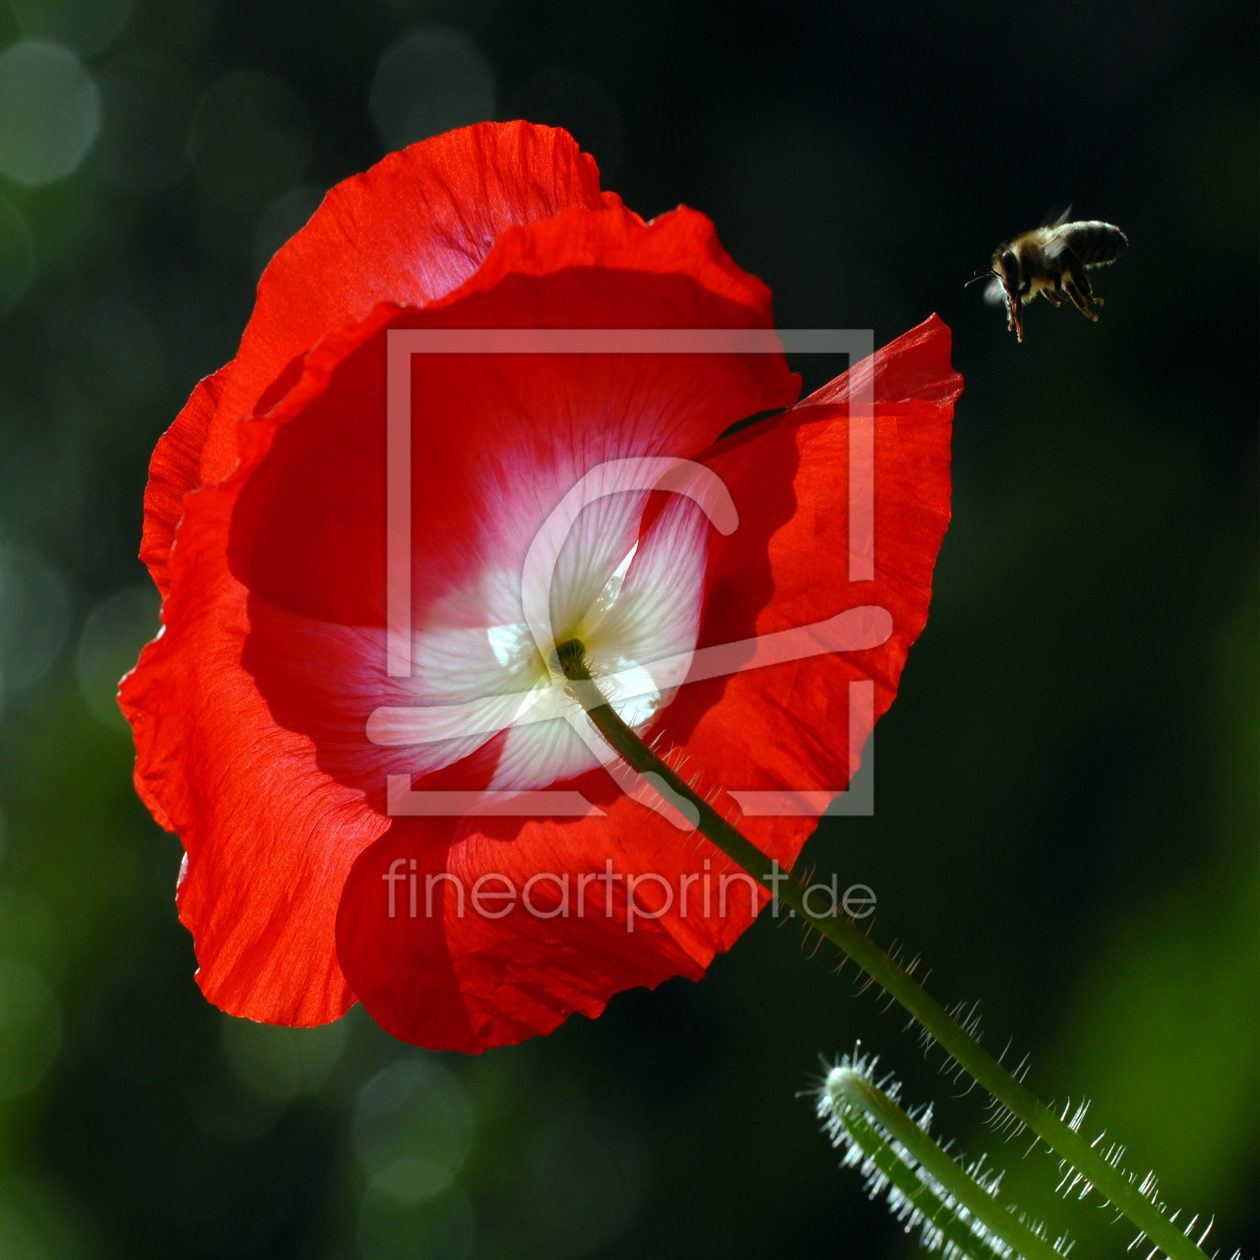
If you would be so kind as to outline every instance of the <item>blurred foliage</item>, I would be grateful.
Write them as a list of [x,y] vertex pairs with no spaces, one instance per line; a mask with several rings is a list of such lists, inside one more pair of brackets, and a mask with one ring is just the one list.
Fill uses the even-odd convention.
[[[1006,1165],[1016,1201],[1069,1226],[1082,1256],[1118,1252],[1130,1236],[1104,1212],[1053,1202],[1054,1161],[995,1135],[930,1056],[823,954],[807,962],[794,927],[763,919],[702,981],[622,994],[598,1022],[575,1018],[550,1038],[471,1059],[423,1054],[388,1040],[358,1008],[336,1027],[306,1034],[230,1021],[199,997],[191,942],[173,913],[179,844],[154,826],[130,789],[131,747],[110,702],[113,681],[155,625],[155,603],[136,557],[147,456],[198,378],[232,357],[260,269],[331,184],[431,128],[514,115],[570,127],[630,206],[649,216],[684,201],[712,215],[732,256],[771,284],[783,326],[873,327],[883,343],[937,309],[955,331],[955,363],[968,379],[955,426],[955,517],[938,566],[932,617],[878,738],[877,815],[825,821],[806,856],[878,891],[877,939],[923,953],[938,997],[980,999],[987,1045],[1033,1062],[1029,1083],[1046,1099],[1094,1099],[1087,1124],[1129,1144],[1132,1169],[1156,1168],[1169,1203],[1217,1218],[1209,1246],[1257,1248],[1257,986],[1257,13],[1241,3],[894,6],[643,1],[632,7],[513,1],[6,0],[0,17],[0,1257],[477,1257],[909,1255],[917,1244],[863,1199],[795,1095],[827,1055],[862,1040],[938,1111],[938,1130]],[[1098,326],[1040,304],[1021,347],[964,282],[998,244],[1072,197],[1079,214],[1120,223],[1134,245],[1098,282],[1108,304]],[[800,363],[811,387],[831,364]]]

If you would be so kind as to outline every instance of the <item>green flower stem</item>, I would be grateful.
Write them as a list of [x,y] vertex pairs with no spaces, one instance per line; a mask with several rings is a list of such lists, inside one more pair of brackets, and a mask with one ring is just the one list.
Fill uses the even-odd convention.
[[932,1223],[963,1255],[975,1257],[980,1251],[981,1242],[962,1221],[916,1177],[915,1172],[899,1158],[861,1114],[853,1114],[846,1119],[846,1124],[854,1140],[884,1174]]
[[1172,1260],[1208,1260],[1204,1253],[1127,1178],[977,1043],[918,983],[847,918],[814,915],[806,906],[806,886],[785,872],[697,794],[620,719],[594,683],[585,664],[585,647],[573,640],[558,649],[559,660],[574,695],[602,735],[633,769],[658,778],[698,816],[698,829],[711,842],[838,947],[915,1018],[932,1038],[998,1101],[1081,1174]]
[[1027,1260],[1063,1260],[1050,1242],[1035,1233],[980,1186],[887,1095],[856,1070],[842,1070],[829,1077],[827,1090],[840,1098],[831,1106],[845,1106],[842,1122],[852,1138],[890,1180],[947,1239],[969,1256],[983,1255],[985,1243],[928,1184],[885,1142],[876,1125],[895,1138],[940,1187],[991,1233]]

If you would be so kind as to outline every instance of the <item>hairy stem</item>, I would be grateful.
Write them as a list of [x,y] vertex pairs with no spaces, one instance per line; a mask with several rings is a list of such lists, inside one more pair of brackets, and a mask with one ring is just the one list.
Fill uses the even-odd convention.
[[[957,1215],[959,1206],[979,1223],[983,1230],[1027,1260],[1063,1260],[1051,1244],[999,1203],[994,1195],[985,1190],[887,1095],[857,1070],[842,1067],[831,1071],[824,1089],[828,1106],[850,1137],[928,1221],[965,1254],[972,1257],[1000,1250]],[[911,1165],[889,1144],[888,1137],[901,1145],[913,1161]],[[915,1170],[916,1163],[927,1178]]]
[[840,916],[819,916],[808,910],[805,885],[783,870],[691,788],[626,725],[600,693],[585,664],[585,647],[575,639],[558,647],[559,662],[572,691],[602,735],[633,769],[656,776],[699,817],[698,829],[711,842],[841,950],[902,1005],[964,1070],[1091,1184],[1172,1260],[1207,1260],[1204,1252],[1158,1209],[1123,1172],[1106,1161],[1081,1134],[1064,1122],[974,1040],[909,974],[878,947],[852,921]]
[[915,1204],[950,1243],[966,1256],[974,1257],[984,1252],[981,1242],[961,1220],[938,1199],[931,1195],[927,1187],[890,1147],[883,1142],[879,1134],[862,1114],[854,1114],[847,1119],[846,1124],[855,1141],[893,1185]]

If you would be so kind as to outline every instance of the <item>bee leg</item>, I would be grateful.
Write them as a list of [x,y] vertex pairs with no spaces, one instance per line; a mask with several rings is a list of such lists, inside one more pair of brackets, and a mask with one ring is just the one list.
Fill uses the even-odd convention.
[[1056,310],[1060,305],[1060,300],[1055,291],[1048,289],[1042,289],[1042,294]]
[[1068,280],[1065,286],[1067,294],[1080,312],[1092,321],[1098,320],[1098,315],[1089,309],[1086,296],[1080,290],[1072,280]]
[[1064,285],[1068,295],[1081,313],[1091,320],[1097,320],[1098,316],[1089,309],[1089,302],[1093,297],[1092,289],[1083,265],[1074,253],[1069,250],[1064,253],[1063,260],[1067,273]]

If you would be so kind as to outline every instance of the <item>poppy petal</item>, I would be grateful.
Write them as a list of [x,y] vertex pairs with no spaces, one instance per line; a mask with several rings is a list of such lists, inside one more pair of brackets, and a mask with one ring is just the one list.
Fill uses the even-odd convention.
[[305,1025],[336,1019],[354,1001],[336,962],[333,926],[336,902],[351,862],[388,824],[360,793],[320,771],[313,741],[278,724],[241,661],[258,609],[224,564],[220,530],[209,517],[226,505],[204,493],[189,496],[188,515],[177,552],[175,579],[165,607],[167,631],[144,649],[139,665],[121,684],[120,703],[133,728],[137,749],[136,786],[159,823],[179,833],[186,850],[185,868],[177,894],[181,920],[193,933],[200,965],[198,980],[209,999],[231,1013],[269,1022]]
[[230,369],[229,365],[200,382],[172,425],[160,438],[151,460],[144,500],[144,527],[139,558],[144,562],[163,597],[168,593],[170,581],[170,554],[178,525],[182,517],[185,496],[200,485],[201,454]]
[[[751,899],[762,900],[706,841],[700,844],[626,796],[600,770],[572,783],[605,811],[601,817],[573,821],[501,819],[401,819],[359,858],[346,885],[338,920],[338,953],[360,999],[376,1021],[395,1037],[431,1048],[475,1052],[549,1032],[575,1011],[595,1018],[617,991],[682,975],[698,980],[716,949],[728,947],[752,920]],[[390,869],[416,880],[413,916],[410,881],[396,887],[393,917],[388,913]],[[677,913],[683,874],[692,914]]]
[[[708,604],[700,634],[701,648],[818,625],[854,609],[881,609],[891,616],[892,634],[875,646],[806,657],[684,687],[664,719],[671,738],[729,789],[795,792],[846,787],[873,723],[891,705],[910,646],[926,624],[933,567],[949,518],[949,463],[953,405],[963,381],[949,364],[950,332],[935,316],[856,367],[853,375],[874,373],[874,580],[849,580],[849,373],[829,386],[830,404],[804,404],[718,444],[704,461],[726,481],[742,517],[739,531],[714,543]],[[873,685],[870,709],[851,725],[850,683]],[[782,824],[751,818],[745,821],[751,838],[782,831]]]

